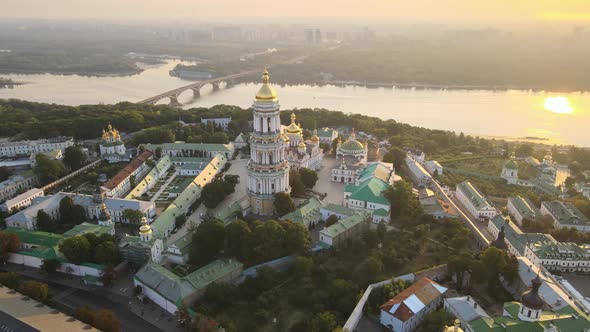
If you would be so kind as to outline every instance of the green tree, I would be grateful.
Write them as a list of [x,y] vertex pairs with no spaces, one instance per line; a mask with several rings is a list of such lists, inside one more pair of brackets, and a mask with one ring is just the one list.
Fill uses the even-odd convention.
[[69,169],[76,170],[83,166],[86,160],[86,156],[81,147],[77,145],[66,147],[64,155],[63,162]]
[[117,264],[119,261],[119,250],[117,246],[114,242],[110,241],[105,241],[96,246],[94,250],[94,261],[99,264],[105,265],[110,264]]
[[381,287],[374,288],[371,292],[368,299],[365,307],[365,311],[373,314],[378,315],[380,311],[380,306],[400,293],[407,288],[410,284],[404,280],[398,279],[393,279],[392,282]]
[[182,214],[175,218],[175,226],[178,230],[179,229],[185,224],[187,220],[186,215]]
[[401,169],[404,164],[405,156],[406,158],[406,153],[404,150],[397,147],[392,147],[383,157],[383,162],[390,163],[392,163],[395,169]]
[[391,206],[390,211],[392,218],[405,217],[418,217],[423,213],[420,205],[413,195],[412,187],[406,180],[400,180],[395,182],[393,186],[388,187],[383,194],[389,201]]
[[325,227],[329,227],[329,226],[333,225],[339,221],[337,215],[333,214],[326,219]]
[[51,274],[55,273],[59,268],[60,268],[61,264],[58,260],[54,259],[44,259],[40,268],[40,269],[46,273]]
[[34,169],[35,174],[39,177],[39,180],[42,185],[50,183],[58,179],[65,174],[65,169],[62,163],[56,160],[51,159],[45,155],[40,153],[36,155],[35,160],[36,161]]
[[236,220],[225,227],[225,233],[227,253],[230,257],[234,257],[240,260],[244,260],[248,258],[249,250],[249,244],[251,233],[251,231],[246,222],[242,220]]
[[19,287],[20,281],[20,276],[18,273],[14,272],[0,272],[0,284],[5,286],[11,289],[16,289]]
[[96,328],[104,332],[118,332],[120,328],[119,327],[119,322],[114,312],[110,310],[106,309],[102,309],[95,313],[92,325]]
[[11,176],[12,176],[13,172],[7,167],[0,167],[0,182],[2,182],[6,180]]
[[426,332],[439,332],[447,326],[452,326],[455,320],[455,316],[447,311],[443,309],[437,311],[433,311],[426,315],[421,325],[421,331]]
[[212,261],[224,247],[225,234],[224,223],[218,219],[211,218],[203,220],[194,233],[189,254],[191,264],[202,266]]
[[3,232],[5,231],[0,231],[0,260],[2,263],[6,263],[11,252],[16,252],[21,246],[21,242],[17,235],[13,233]]
[[226,192],[224,186],[221,180],[216,180],[206,184],[203,188],[201,194],[201,198],[203,201],[203,203],[207,208],[212,209],[214,208],[226,198]]
[[40,302],[44,302],[48,299],[49,293],[49,289],[47,284],[35,281],[29,281],[25,281],[21,284],[19,288],[19,292],[35,300]]
[[70,262],[76,264],[80,264],[84,262],[88,262],[91,258],[91,247],[89,242],[86,237],[82,236],[75,236],[73,237],[67,238],[60,243],[59,249],[68,260]]
[[302,279],[302,278],[311,276],[312,271],[313,267],[313,258],[304,256],[297,256],[294,263],[293,268],[294,274],[298,279]]
[[50,232],[54,232],[57,226],[53,218],[49,215],[42,209],[40,209],[37,214],[37,220],[36,224],[39,231]]
[[301,180],[306,188],[311,189],[314,187],[318,180],[318,173],[313,170],[306,168],[299,168],[299,173]]
[[337,328],[337,323],[335,315],[333,313],[326,311],[318,313],[314,316],[311,322],[311,332],[331,332]]
[[141,211],[134,209],[124,209],[122,213],[121,217],[129,223],[134,224],[138,224],[140,223],[142,218],[143,218],[143,214]]
[[309,232],[306,227],[301,224],[290,221],[282,221],[278,224],[283,228],[284,232],[282,232],[284,238],[282,242],[284,250],[286,255],[297,254],[302,254],[308,251],[310,246],[311,241]]
[[289,175],[289,184],[291,188],[291,194],[295,196],[301,196],[305,194],[305,186],[297,170],[291,169]]
[[295,205],[289,194],[284,192],[280,192],[275,194],[274,206],[276,213],[280,216],[282,216],[286,214],[295,210]]

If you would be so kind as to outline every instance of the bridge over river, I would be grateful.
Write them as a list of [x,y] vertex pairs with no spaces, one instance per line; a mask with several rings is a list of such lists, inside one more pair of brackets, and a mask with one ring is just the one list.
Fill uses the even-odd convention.
[[239,73],[216,78],[201,81],[189,84],[185,86],[168,91],[152,97],[148,98],[138,102],[140,104],[155,104],[163,99],[170,99],[170,105],[175,106],[180,105],[178,98],[180,94],[188,90],[192,90],[194,97],[200,97],[200,89],[204,86],[209,84],[212,85],[214,90],[218,90],[220,83],[225,82],[229,84],[235,79],[239,78],[256,73],[260,72],[260,70],[250,70]]

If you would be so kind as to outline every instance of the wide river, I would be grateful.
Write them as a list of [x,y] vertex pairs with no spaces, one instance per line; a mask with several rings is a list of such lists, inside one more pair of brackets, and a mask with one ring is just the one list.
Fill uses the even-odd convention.
[[[379,88],[298,85],[298,86],[276,86],[283,109],[300,108],[323,108],[351,113],[357,113],[395,120],[429,128],[444,129],[480,135],[512,138],[521,137],[544,137],[548,142],[590,146],[590,93],[561,93],[518,91],[459,90],[422,90]],[[103,103],[107,104],[122,101],[138,101],[190,83],[179,78],[170,76],[169,72],[177,62],[171,61],[164,65],[151,66],[138,75],[119,77],[89,77],[73,75],[1,75],[27,84],[10,89],[0,89],[0,98],[16,98],[34,101],[73,105]],[[257,84],[241,84],[214,92],[205,87],[199,98],[193,100],[191,91],[184,92],[179,99],[185,108],[210,106],[218,104],[229,104],[249,108],[257,88]]]

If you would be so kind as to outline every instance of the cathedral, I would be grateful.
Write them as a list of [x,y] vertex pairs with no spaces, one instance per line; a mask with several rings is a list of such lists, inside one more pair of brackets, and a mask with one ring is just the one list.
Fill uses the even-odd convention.
[[130,157],[126,153],[126,149],[124,144],[120,137],[120,133],[109,124],[106,131],[103,129],[102,135],[102,139],[99,146],[100,152],[101,157],[111,163],[121,162],[130,160]]
[[256,94],[254,102],[251,108],[253,115],[253,130],[249,139],[251,156],[248,165],[248,193],[252,214],[270,216],[274,214],[274,194],[281,192],[290,193],[289,178],[290,165],[287,160],[285,147],[287,143],[284,135],[281,131],[279,100],[275,90],[270,86],[268,71],[265,70],[262,77],[263,84]]
[[323,156],[323,151],[320,147],[320,139],[317,134],[317,130],[314,130],[313,136],[308,140],[304,141],[303,136],[303,131],[300,124],[295,124],[296,117],[293,112],[291,115],[291,125],[283,127],[283,138],[286,143],[285,146],[285,150],[286,158],[292,168],[306,168],[318,171],[321,167]]

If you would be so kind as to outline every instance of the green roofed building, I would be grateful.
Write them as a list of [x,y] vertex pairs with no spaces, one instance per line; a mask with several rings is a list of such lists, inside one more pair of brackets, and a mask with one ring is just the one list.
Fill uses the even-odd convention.
[[231,260],[217,260],[196,270],[188,275],[181,276],[154,262],[149,262],[140,269],[134,277],[134,284],[142,287],[143,291],[143,295],[147,297],[164,309],[173,314],[176,312],[179,306],[189,307],[193,303],[201,296],[209,285],[218,282],[228,282],[239,276],[243,268],[243,264],[237,261]]
[[218,154],[223,155],[226,159],[230,159],[233,155],[235,149],[233,143],[225,144],[192,143],[188,143],[180,141],[172,143],[152,144],[145,144],[146,150],[155,151],[159,148],[162,150],[162,155],[167,155],[171,157],[207,157],[212,158]]
[[458,318],[464,331],[475,332],[576,332],[590,331],[590,322],[587,315],[573,307],[567,306],[555,311],[546,311],[547,305],[539,294],[539,288],[542,284],[542,280],[538,276],[531,281],[532,287],[522,294],[519,302],[505,302],[503,308],[503,314],[499,316],[492,316],[487,313],[471,297],[457,298],[450,298],[445,300],[445,309]]
[[515,197],[509,197],[508,200],[507,208],[511,216],[513,216],[519,225],[522,225],[522,220],[526,218],[527,219],[532,221],[536,221],[541,215],[540,210],[534,205],[530,199],[517,196]]
[[541,208],[540,210],[543,215],[548,215],[553,219],[555,228],[562,228],[567,227],[574,228],[582,232],[590,232],[590,220],[577,208],[572,204],[554,200],[556,201],[546,201],[541,203]]
[[460,182],[456,187],[456,192],[455,196],[468,211],[473,216],[481,220],[488,220],[499,214],[499,212],[493,204],[489,202],[482,192],[474,185],[468,181]]
[[323,205],[321,201],[316,197],[314,196],[302,203],[296,210],[285,215],[280,218],[280,220],[289,220],[293,222],[298,223],[302,225],[307,228],[312,227],[320,221],[321,215],[320,210]]
[[320,242],[326,246],[336,246],[350,238],[359,234],[365,229],[367,228],[371,220],[371,214],[366,211],[356,211],[354,215],[340,220],[336,223],[320,231]]

